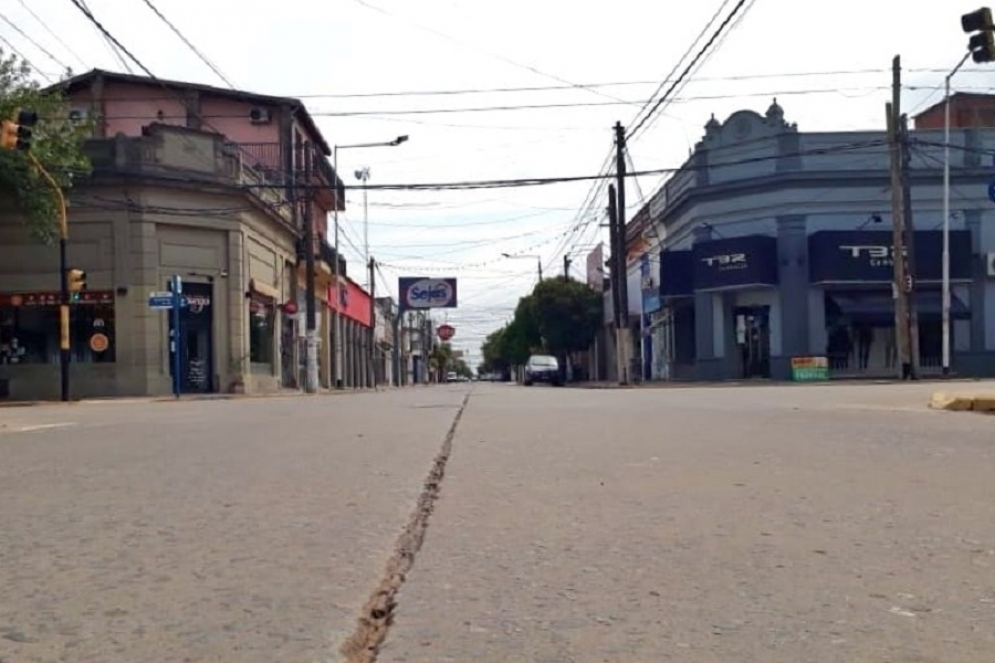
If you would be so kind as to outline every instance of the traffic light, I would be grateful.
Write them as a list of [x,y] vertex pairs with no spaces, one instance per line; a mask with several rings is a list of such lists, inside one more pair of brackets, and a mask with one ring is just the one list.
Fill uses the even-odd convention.
[[31,147],[33,128],[38,123],[38,116],[36,112],[28,110],[21,110],[15,119],[3,120],[0,124],[0,148],[7,150],[29,151]]
[[68,269],[68,287],[70,294],[70,300],[74,302],[78,301],[80,296],[80,292],[86,288],[86,273],[84,270],[76,269]]
[[995,61],[995,28],[991,10],[986,7],[964,15],[961,18],[962,29],[967,33],[973,33],[969,39],[968,48],[975,63],[985,63]]

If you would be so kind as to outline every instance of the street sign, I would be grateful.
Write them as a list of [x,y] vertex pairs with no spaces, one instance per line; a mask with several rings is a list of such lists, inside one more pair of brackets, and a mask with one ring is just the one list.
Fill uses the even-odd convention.
[[155,309],[169,309],[173,307],[174,303],[174,296],[172,292],[154,292],[149,296],[148,303],[149,307]]
[[182,343],[180,310],[189,305],[188,298],[182,295],[182,278],[175,275],[170,278],[169,291],[160,291],[151,293],[148,300],[148,305],[151,309],[166,310],[170,311],[170,333],[169,349],[172,356],[172,381],[174,397],[179,398],[181,393],[180,361],[182,350]]
[[988,185],[988,196],[990,201],[995,202],[995,180]]
[[437,333],[439,337],[442,341],[448,341],[454,337],[456,330],[452,325],[446,324],[438,326]]

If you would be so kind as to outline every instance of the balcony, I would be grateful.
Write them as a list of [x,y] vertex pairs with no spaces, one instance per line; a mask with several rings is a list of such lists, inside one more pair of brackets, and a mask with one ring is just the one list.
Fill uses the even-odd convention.
[[[242,167],[250,169],[266,180],[280,186],[287,186],[291,184],[288,170],[291,160],[286,158],[285,147],[279,143],[229,143],[227,148],[233,157],[241,160]],[[335,182],[338,200],[344,200],[344,189],[341,182],[336,178],[334,169],[324,156],[316,151],[312,161],[314,170],[312,183],[321,187],[316,190],[316,199],[325,209],[332,210],[337,195],[328,187]],[[297,167],[297,182],[303,182],[303,168]],[[303,161],[299,156],[291,161],[298,164]]]
[[[182,186],[188,188],[222,188],[233,194],[245,195],[255,199],[289,225],[293,222],[281,170],[269,167],[270,162],[264,159],[246,161],[246,152],[217,135],[163,125],[147,126],[142,137],[130,137],[119,135],[111,139],[92,140],[86,143],[85,150],[92,162],[94,179],[119,178],[151,180],[168,186]],[[263,151],[256,153],[261,157],[270,157]]]

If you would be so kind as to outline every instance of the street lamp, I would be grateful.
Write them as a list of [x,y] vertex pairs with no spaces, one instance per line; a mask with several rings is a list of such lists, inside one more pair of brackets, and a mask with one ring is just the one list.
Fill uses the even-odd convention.
[[945,78],[944,93],[944,161],[943,186],[942,300],[942,373],[947,376],[950,371],[951,336],[950,323],[951,295],[949,238],[950,226],[950,143],[951,117],[950,101],[951,93],[951,79],[970,58],[976,63],[995,62],[995,26],[990,8],[984,7],[975,11],[961,16],[961,28],[966,33],[973,33],[968,42],[968,51]]
[[[332,309],[335,359],[335,382],[336,388],[342,388],[343,384],[342,369],[342,340],[341,317],[338,310],[340,304],[339,281],[339,273],[338,269],[340,252],[340,226],[338,218],[338,211],[339,203],[336,190],[336,201],[333,209],[334,243],[335,260],[333,266],[333,277],[335,285],[335,305]],[[351,149],[385,147],[396,147],[408,141],[409,135],[401,135],[388,142],[370,143],[362,143],[343,145],[334,145],[333,150],[333,169],[338,178],[338,151],[342,149]],[[364,179],[364,208],[365,206],[365,189],[366,185]],[[368,245],[365,250],[368,254]],[[364,226],[364,236],[366,231]]]
[[950,371],[951,338],[950,321],[951,296],[949,243],[950,239],[950,162],[951,118],[950,104],[951,90],[951,80],[972,55],[969,51],[945,78],[944,97],[944,160],[943,183],[943,198],[942,265],[942,371],[944,375],[948,375]]
[[[368,182],[370,175],[370,167],[365,167],[355,171],[355,177],[359,180],[363,182],[363,229],[364,265],[369,265],[369,249],[368,226]],[[369,289],[371,283],[366,283],[366,288]]]
[[533,259],[537,260],[538,278],[540,282],[543,280],[542,267],[542,258],[538,255],[515,255],[507,253],[500,254],[505,258],[510,259]]

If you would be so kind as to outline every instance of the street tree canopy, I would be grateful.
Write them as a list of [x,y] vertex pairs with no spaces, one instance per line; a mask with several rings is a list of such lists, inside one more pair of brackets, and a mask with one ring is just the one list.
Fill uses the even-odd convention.
[[470,378],[473,373],[469,366],[463,358],[457,356],[449,342],[442,342],[434,347],[429,357],[430,365],[434,370],[446,373],[453,372],[460,376]]
[[510,323],[488,335],[481,348],[483,359],[481,370],[485,372],[507,372],[512,366],[525,364],[530,354],[541,352],[564,358],[571,353],[587,350],[593,341],[602,320],[602,299],[600,293],[575,280],[560,277],[543,281],[536,285],[532,293],[520,299],[513,319]]
[[593,342],[602,321],[602,296],[585,284],[569,278],[547,279],[537,284],[532,294],[537,324],[546,349],[552,354],[562,358],[570,354],[587,350]]
[[[43,89],[32,77],[29,65],[17,56],[8,54],[0,47],[0,119],[15,119],[19,110],[31,110],[37,112],[40,121],[33,129],[31,151],[64,190],[71,186],[73,179],[88,175],[90,170],[89,160],[82,150],[84,141],[92,135],[93,119],[80,122],[69,121],[69,107],[59,87]],[[25,152],[0,150],[0,201],[12,200],[17,211],[24,215],[31,234],[42,241],[51,241],[55,236],[58,220],[58,206],[51,189],[29,161]]]

